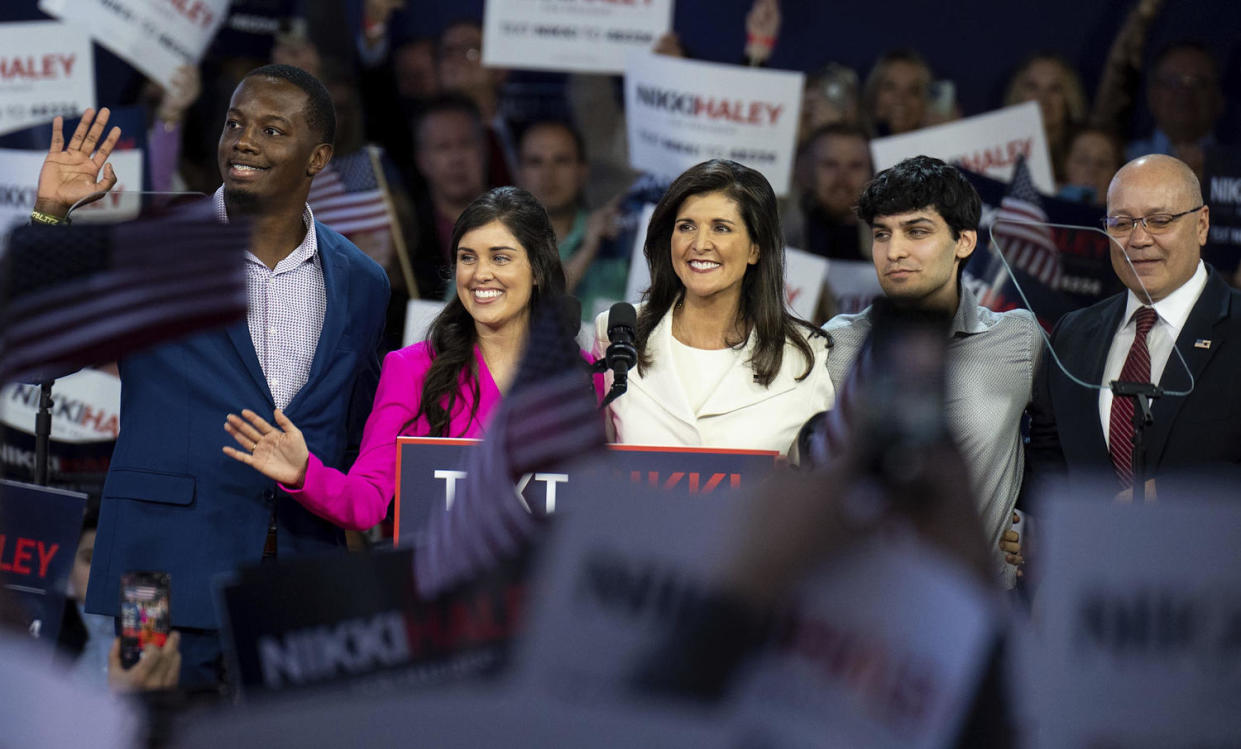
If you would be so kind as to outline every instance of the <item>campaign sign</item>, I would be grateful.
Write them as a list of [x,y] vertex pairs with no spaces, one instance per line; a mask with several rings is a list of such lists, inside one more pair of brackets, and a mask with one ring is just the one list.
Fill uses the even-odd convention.
[[506,664],[509,641],[521,619],[527,563],[518,558],[431,600],[419,599],[415,587],[413,550],[397,550],[363,554],[339,553],[247,567],[231,578],[221,581],[217,589],[227,654],[244,696],[316,689],[331,686],[390,691],[440,684],[467,677],[493,675]]
[[733,159],[760,172],[767,178],[777,195],[785,195],[789,189],[801,103],[804,74],[688,60],[650,53],[633,53],[628,57],[624,79],[630,165],[636,169],[674,178],[691,166],[713,158]]
[[644,254],[644,249],[648,226],[653,215],[655,204],[646,203],[638,216],[632,247],[626,286],[625,300],[635,304],[641,300],[643,293],[650,287],[650,270]]
[[[609,445],[603,461],[559,467],[520,476],[514,487],[516,498],[530,511],[543,515],[574,504],[601,483],[622,493],[637,483],[680,495],[722,494],[734,489],[752,486],[772,471],[778,454],[771,451],[617,445]],[[470,449],[481,441],[472,439],[414,437],[398,436],[397,480],[394,535],[398,544],[419,543],[436,506],[451,510],[459,481],[465,478]]]
[[1034,747],[1102,747],[1233,746],[1241,732],[1241,505],[1237,505],[1236,475],[1215,483],[1175,487],[1161,477],[1157,503],[1137,504],[1110,502],[1116,482],[1101,480],[1099,489],[1080,486],[1046,493],[1039,548],[1042,584],[1034,614],[1035,642],[1013,684],[1029,686],[1029,713],[1034,723]]
[[987,592],[965,571],[906,532],[831,561],[800,587],[788,625],[753,662],[735,690],[736,720],[748,737],[764,736],[763,746],[811,746],[830,736],[831,745],[927,749],[950,746],[969,708],[992,642],[996,622],[995,607]]
[[1011,179],[1017,159],[1024,155],[1035,186],[1043,193],[1054,194],[1055,188],[1050,155],[1037,102],[1027,102],[967,118],[898,135],[874,139],[870,145],[875,171],[888,168],[907,158],[918,155],[932,156],[965,169],[1007,182]]
[[731,520],[752,497],[742,492],[727,492],[707,503],[687,496],[662,496],[650,486],[627,487],[619,484],[599,488],[583,499],[578,510],[561,518],[534,571],[531,608],[525,635],[513,653],[514,678],[527,691],[586,704],[628,697],[630,679],[661,646],[685,610],[714,592],[733,528]]
[[[119,430],[120,382],[116,376],[96,370],[85,369],[54,382],[52,424],[48,466],[50,483],[58,487],[100,491]],[[36,385],[11,382],[0,386],[0,476],[18,478],[33,477],[35,465],[35,426],[41,389]]]
[[1241,258],[1241,148],[1234,146],[1211,146],[1206,149],[1202,186],[1206,203],[1210,208],[1210,229],[1207,244],[1204,248],[1204,257],[1223,273],[1230,273],[1235,271]]
[[55,643],[61,622],[68,579],[73,563],[82,526],[86,495],[0,479],[0,583],[22,608],[24,620],[33,636]]
[[823,288],[823,283],[829,267],[829,260],[820,256],[790,247],[785,249],[785,284],[786,306],[797,316],[805,320],[813,320]]
[[672,27],[672,0],[644,0],[640,2],[608,0],[489,0],[485,3],[483,63],[488,66],[606,74],[623,73],[628,53],[649,51],[660,36]]
[[55,21],[0,23],[0,103],[0,134],[22,129],[38,123],[49,122],[56,116],[74,116],[95,104],[93,53],[89,36],[79,27]]
[[410,299],[406,308],[405,324],[402,342],[405,347],[426,340],[431,322],[435,319],[445,306],[445,302],[419,299]]
[[1065,312],[1091,305],[1123,289],[1111,266],[1109,237],[1102,231],[1100,221],[1106,211],[1101,207],[1039,195],[1040,208],[1047,217],[1046,231],[1057,250],[1059,273],[1053,285],[1019,267],[1010,240],[999,243],[1009,262],[1009,269],[1000,262],[991,238],[991,233],[1008,189],[1006,183],[963,169],[963,174],[977,190],[983,203],[977,246],[967,263],[963,282],[969,285],[979,299],[988,299],[987,307],[999,311],[1026,307],[1016,287],[1018,283],[1030,304],[1030,309],[1049,330]]
[[876,270],[873,262],[830,259],[827,271],[827,284],[836,301],[836,314],[852,314],[859,313],[868,308],[874,299],[883,294],[882,289],[879,284]]
[[[747,745],[771,747],[817,746],[946,747],[967,709],[993,634],[995,612],[986,592],[966,573],[903,531],[830,559],[795,590],[765,639],[760,637],[744,666],[721,678],[729,700],[728,723]],[[703,601],[719,600],[724,572],[739,556],[766,498],[759,493],[731,493],[710,504],[686,498],[661,498],[644,489],[621,496],[600,491],[561,521],[536,570],[527,634],[514,652],[514,678],[525,690],[582,705],[635,699],[637,677],[669,667],[668,644],[688,641],[683,622],[708,621],[705,638],[741,627],[726,607],[704,620],[698,613]]]
[[149,78],[166,87],[170,86],[174,74],[179,67],[198,63],[227,14],[230,0],[39,0],[40,10],[73,24],[91,35],[95,41],[124,59]]

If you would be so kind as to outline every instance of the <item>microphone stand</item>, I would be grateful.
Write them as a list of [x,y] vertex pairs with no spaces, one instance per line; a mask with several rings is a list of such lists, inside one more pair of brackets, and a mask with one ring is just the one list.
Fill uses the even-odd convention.
[[[601,411],[626,392],[627,388],[627,383],[623,384],[614,379],[613,383],[607,394],[599,405]],[[592,374],[600,374],[608,372],[610,368],[607,363],[606,357],[597,360],[591,365],[590,370]]]
[[53,381],[48,380],[40,383],[40,395],[35,427],[36,444],[35,449],[35,462],[34,483],[41,486],[47,486],[49,479],[48,461],[50,448],[50,439],[52,415],[52,389]]
[[1163,389],[1153,383],[1142,383],[1116,380],[1109,383],[1115,397],[1127,397],[1132,399],[1134,403],[1132,419],[1133,428],[1131,461],[1134,486],[1134,499],[1143,503],[1147,501],[1145,456],[1143,446],[1143,433],[1145,428],[1153,424],[1153,416],[1151,410],[1151,401],[1163,395]]

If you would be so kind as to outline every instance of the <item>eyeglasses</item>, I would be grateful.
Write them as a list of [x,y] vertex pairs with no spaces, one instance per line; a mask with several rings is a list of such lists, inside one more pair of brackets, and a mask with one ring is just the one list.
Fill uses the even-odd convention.
[[1137,224],[1141,224],[1149,234],[1159,234],[1168,231],[1179,218],[1203,209],[1205,205],[1201,205],[1193,209],[1174,214],[1156,214],[1140,217],[1114,216],[1108,216],[1102,219],[1102,225],[1106,232],[1113,236],[1125,236],[1131,233]]

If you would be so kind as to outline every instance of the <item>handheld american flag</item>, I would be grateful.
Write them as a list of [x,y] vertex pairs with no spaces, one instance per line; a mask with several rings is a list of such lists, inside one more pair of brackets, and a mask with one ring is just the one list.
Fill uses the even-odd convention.
[[35,381],[51,379],[92,364],[109,361],[139,349],[209,327],[230,323],[245,316],[247,301],[242,253],[249,243],[249,227],[244,223],[223,224],[172,217],[113,225],[57,226],[32,225],[15,228],[0,262],[0,382],[11,380]]
[[354,153],[334,158],[313,180],[307,201],[318,220],[346,236],[360,232],[387,229],[392,223],[386,202],[368,151],[364,148]]
[[394,199],[384,174],[382,150],[375,146],[367,146],[351,154],[337,156],[314,178],[307,200],[319,221],[339,232],[358,244],[360,248],[383,266],[387,266],[386,250],[372,250],[374,237],[378,236],[382,247],[389,247],[396,254],[407,289],[412,294],[416,288],[412,267],[394,204]]
[[[1011,265],[1024,271],[1054,290],[1059,284],[1061,273],[1059,251],[1047,226],[1042,225],[1048,221],[1040,196],[1034,186],[1024,157],[1019,157],[1008,192],[1003,199],[991,231],[992,238]],[[995,277],[997,283],[1004,283],[1002,264]]]

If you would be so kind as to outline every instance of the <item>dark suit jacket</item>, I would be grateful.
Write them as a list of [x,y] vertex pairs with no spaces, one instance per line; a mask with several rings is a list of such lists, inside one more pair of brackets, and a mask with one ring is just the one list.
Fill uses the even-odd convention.
[[[120,574],[130,570],[163,570],[171,574],[173,626],[218,629],[212,586],[213,576],[260,560],[273,506],[276,510],[280,556],[326,550],[343,545],[343,531],[309,513],[262,474],[222,454],[221,446],[233,443],[223,428],[226,414],[248,408],[269,417],[275,406],[254,349],[246,319],[230,326],[198,334],[127,357],[121,361],[122,395],[120,433],[103,491],[100,520],[86,606],[92,613],[117,614]],[[328,304],[308,381],[285,411],[304,434],[310,450],[330,466],[345,467],[351,428],[358,438],[378,379],[377,344],[382,333],[389,285],[384,271],[341,235],[315,222]]]
[[[1228,287],[1220,275],[1208,266],[1208,279],[1175,344],[1193,376],[1193,391],[1187,396],[1166,395],[1155,400],[1152,409],[1154,422],[1144,433],[1147,475],[1154,478],[1184,469],[1223,464],[1241,464],[1241,293]],[[1058,369],[1051,356],[1046,356],[1036,377],[1028,459],[1035,478],[1067,474],[1069,479],[1084,478],[1086,473],[1113,472],[1098,413],[1098,392],[1073,383]],[[1052,346],[1069,372],[1088,382],[1101,383],[1109,345],[1125,311],[1124,293],[1063,316],[1052,334]],[[1160,385],[1164,390],[1185,391],[1191,383],[1174,352],[1164,369]],[[1194,345],[1199,341],[1210,341],[1207,349]]]

